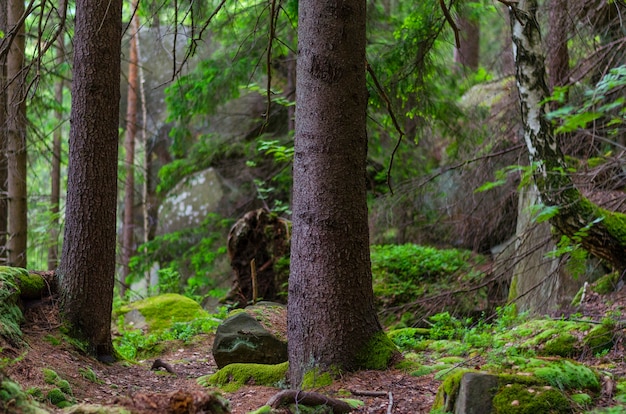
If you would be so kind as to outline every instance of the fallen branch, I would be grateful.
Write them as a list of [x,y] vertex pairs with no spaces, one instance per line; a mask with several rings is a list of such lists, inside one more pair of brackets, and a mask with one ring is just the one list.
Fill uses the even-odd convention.
[[319,393],[313,392],[308,392],[296,390],[283,390],[269,399],[267,403],[270,407],[275,408],[293,403],[298,405],[315,406],[325,405],[332,408],[334,414],[349,413],[354,409],[349,404],[343,401],[329,397]]

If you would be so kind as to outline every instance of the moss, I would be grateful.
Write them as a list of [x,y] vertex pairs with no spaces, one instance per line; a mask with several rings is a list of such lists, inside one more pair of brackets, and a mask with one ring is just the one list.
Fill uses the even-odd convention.
[[586,389],[596,391],[600,391],[600,384],[597,373],[586,366],[566,360],[559,361],[550,361],[546,366],[535,369],[534,372],[535,376],[553,386],[563,390],[580,389]]
[[356,356],[356,364],[359,369],[383,370],[388,368],[392,361],[400,355],[398,349],[385,332],[381,330],[374,335],[367,344]]
[[49,390],[46,396],[50,403],[60,408],[63,408],[71,404],[67,399],[65,393],[58,388],[54,388]]
[[203,386],[217,386],[228,392],[234,392],[242,386],[248,384],[272,386],[285,378],[288,368],[288,361],[280,364],[274,365],[243,363],[239,363],[229,364],[212,375],[198,378],[198,383]]
[[45,368],[41,370],[44,378],[44,382],[48,384],[55,384],[59,378],[58,374],[54,371],[50,369]]
[[389,331],[387,335],[390,339],[398,348],[406,350],[419,348],[424,340],[430,337],[430,330],[425,328],[402,328]]
[[170,327],[174,322],[186,322],[201,318],[208,318],[209,314],[197,303],[190,298],[177,294],[169,293],[152,297],[129,304],[120,308],[120,312],[123,314],[127,313],[134,309],[138,310],[145,319],[151,332],[156,332],[164,330]]
[[264,405],[258,409],[248,413],[249,414],[271,414],[272,412],[272,408],[268,405]]
[[29,274],[26,269],[4,266],[0,266],[0,335],[15,345],[22,345],[22,333],[19,325],[23,322],[23,315],[18,305],[20,291],[17,282],[18,277],[22,274]]
[[56,384],[58,388],[66,394],[71,396],[72,394],[72,390],[70,385],[68,381],[60,379]]
[[616,332],[615,325],[610,322],[608,323],[604,323],[591,330],[583,339],[584,344],[595,354],[612,349],[616,341]]
[[613,272],[607,274],[603,276],[595,282],[592,286],[592,290],[597,293],[602,294],[608,294],[614,292],[617,286],[620,276],[620,272]]
[[587,407],[591,405],[593,401],[593,399],[589,394],[585,393],[577,393],[579,394],[574,394],[570,396],[571,400],[578,405],[583,407]]
[[332,384],[334,379],[333,376],[334,373],[333,370],[327,371],[321,371],[318,367],[308,371],[304,374],[302,382],[302,389],[310,389],[322,387],[327,386]]
[[494,412],[498,414],[534,414],[538,413],[553,414],[564,414],[573,412],[570,402],[563,393],[553,388],[535,387],[530,387],[520,384],[507,384],[499,389],[493,400],[493,404]]
[[541,355],[546,356],[550,356],[573,357],[579,353],[578,344],[578,339],[570,333],[566,332],[560,334],[546,342],[540,352]]
[[46,285],[43,277],[37,274],[26,271],[17,273],[17,281],[20,291],[21,295],[27,298],[39,298],[44,290]]
[[452,411],[453,407],[453,402],[456,400],[463,375],[468,372],[476,372],[473,370],[463,369],[459,369],[446,377],[439,387],[432,408],[434,410]]

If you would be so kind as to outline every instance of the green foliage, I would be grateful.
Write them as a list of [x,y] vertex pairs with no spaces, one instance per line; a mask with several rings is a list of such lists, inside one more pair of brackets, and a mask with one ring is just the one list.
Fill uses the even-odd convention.
[[227,317],[227,307],[222,307],[219,313],[199,318],[186,322],[175,322],[167,329],[147,334],[138,329],[130,330],[126,330],[122,325],[120,330],[121,336],[114,338],[114,345],[117,352],[126,360],[133,360],[151,357],[157,355],[162,352],[164,347],[168,341],[182,341],[189,344],[197,335],[214,332],[222,321]]
[[597,354],[612,349],[618,338],[618,330],[613,320],[609,318],[605,318],[602,324],[592,329],[584,338],[584,343],[593,354]]
[[[561,122],[555,132],[560,133],[572,132],[582,128],[586,128],[594,122],[604,118],[602,123],[606,125],[609,135],[615,134],[624,123],[626,113],[625,106],[626,100],[620,90],[626,86],[626,66],[619,66],[610,70],[597,84],[595,88],[585,91],[585,98],[580,106],[570,105],[562,106],[558,109],[547,114],[547,118]],[[564,104],[567,97],[566,90],[560,88],[547,100]]]
[[18,303],[20,290],[18,280],[20,276],[29,275],[26,269],[12,267],[0,266],[0,336],[15,344],[21,344],[22,340],[22,333],[20,325],[23,320],[23,315]]
[[447,287],[461,275],[463,280],[468,280],[481,277],[481,273],[475,270],[473,266],[480,263],[483,259],[469,251],[453,249],[440,249],[412,244],[402,245],[377,245],[371,247],[371,256],[375,295],[380,302],[386,305],[406,303],[424,294],[429,282],[443,288]]
[[[139,247],[137,255],[133,256],[130,263],[131,271],[128,281],[132,282],[144,277],[156,263],[160,263],[158,293],[180,293],[198,301],[212,289],[216,288],[218,281],[213,273],[221,261],[226,259],[226,249],[224,245],[229,230],[234,220],[222,218],[216,214],[209,214],[200,226],[159,236]],[[179,271],[182,268],[188,269],[192,274],[187,280],[181,282]]]
[[397,347],[402,351],[419,350],[423,346],[422,342],[430,336],[430,330],[422,328],[403,328],[389,331],[388,336]]

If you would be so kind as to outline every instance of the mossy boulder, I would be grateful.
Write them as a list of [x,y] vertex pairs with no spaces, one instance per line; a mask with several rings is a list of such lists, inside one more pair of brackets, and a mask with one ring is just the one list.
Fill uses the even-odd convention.
[[130,303],[130,304],[120,307],[120,313],[125,316],[126,323],[132,323],[138,328],[145,327],[148,331],[153,333],[162,331],[171,327],[174,323],[181,322],[189,322],[196,319],[209,317],[209,315],[198,303],[187,297],[178,294],[168,293]]
[[521,384],[506,384],[500,388],[493,399],[493,408],[496,414],[535,414],[539,413],[560,414],[566,414],[573,413],[573,408],[568,398],[560,391],[549,386],[539,387],[531,387]]
[[273,365],[265,364],[237,363],[228,365],[213,374],[209,376],[204,376],[197,379],[198,384],[205,386],[215,386],[219,387],[226,392],[234,392],[244,385],[252,385],[275,386],[279,383],[285,380],[288,369],[288,362]]
[[242,311],[234,314],[227,318],[217,329],[212,349],[213,356],[218,367],[222,368],[230,364],[239,363],[277,364],[287,361],[288,357],[286,340],[278,337],[271,332],[256,319],[260,315],[253,316],[249,312]]

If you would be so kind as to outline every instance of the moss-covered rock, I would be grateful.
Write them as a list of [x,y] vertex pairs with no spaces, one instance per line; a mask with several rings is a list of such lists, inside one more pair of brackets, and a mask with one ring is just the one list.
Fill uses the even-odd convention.
[[133,311],[137,311],[145,320],[146,326],[149,331],[153,333],[162,331],[167,329],[177,322],[187,322],[202,318],[207,318],[209,315],[198,303],[187,297],[178,294],[168,293],[137,301],[121,307],[119,311],[123,316]]
[[433,406],[433,410],[439,410],[442,412],[447,412],[452,410],[458,394],[463,375],[468,372],[476,372],[475,370],[459,369],[447,375],[438,389]]
[[500,414],[536,414],[540,413],[553,414],[568,414],[573,412],[571,404],[567,397],[560,391],[550,387],[530,387],[520,384],[507,384],[499,389],[493,400],[493,408],[495,413]]
[[23,391],[19,384],[6,377],[0,371],[0,412],[5,413],[14,413],[12,412],[27,414],[44,414],[48,412],[40,407],[38,403],[34,401],[31,395]]
[[217,386],[227,392],[234,392],[242,386],[247,384],[252,385],[257,385],[274,386],[278,383],[284,380],[288,369],[288,361],[277,365],[255,364],[245,364],[237,363],[228,365],[211,375],[198,378],[197,381],[201,386]]
[[19,305],[20,289],[18,283],[18,278],[22,275],[29,275],[26,269],[4,266],[0,266],[0,335],[13,345],[18,346],[22,344],[22,332],[19,325],[23,322],[23,315]]

